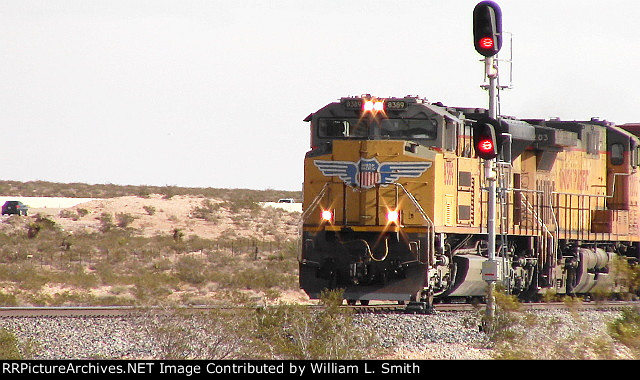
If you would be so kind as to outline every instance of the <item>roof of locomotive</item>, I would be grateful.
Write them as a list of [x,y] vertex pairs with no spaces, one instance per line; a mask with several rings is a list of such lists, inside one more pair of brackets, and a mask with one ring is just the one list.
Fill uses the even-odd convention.
[[[457,121],[467,120],[472,121],[478,120],[488,116],[489,112],[486,108],[460,107],[448,107],[439,102],[430,102],[423,98],[416,96],[378,98],[367,95],[343,97],[326,105],[315,112],[308,115],[303,121],[309,122],[315,117],[336,117],[352,113],[356,115],[360,113],[361,109],[345,107],[345,102],[351,100],[377,99],[387,101],[401,101],[406,103],[406,108],[386,111],[390,114],[412,113],[416,111],[416,106],[420,106],[421,110],[427,109],[431,113]],[[587,121],[567,121],[553,118],[545,119],[522,119],[500,116],[503,132],[510,133],[514,139],[529,142],[535,140],[535,128],[562,130],[575,133],[581,138],[582,131],[587,125],[604,127],[619,134],[627,135],[640,145],[640,123],[632,123],[617,125],[611,122],[594,118]]]
[[343,97],[337,101],[329,103],[315,112],[308,115],[304,120],[306,122],[311,121],[314,116],[325,117],[331,117],[342,116],[349,113],[358,114],[363,111],[361,109],[345,107],[345,102],[350,100],[373,99],[383,100],[387,102],[397,101],[406,103],[406,107],[394,110],[388,109],[384,110],[389,114],[395,114],[416,112],[416,106],[420,106],[421,110],[426,109],[432,113],[457,121],[461,119],[461,115],[457,108],[450,108],[445,106],[440,103],[436,103],[428,102],[426,99],[415,96],[395,97],[377,98],[370,95],[363,95],[361,96]]
[[631,133],[636,136],[640,136],[640,123],[628,123],[626,124],[618,125],[616,126],[620,128]]

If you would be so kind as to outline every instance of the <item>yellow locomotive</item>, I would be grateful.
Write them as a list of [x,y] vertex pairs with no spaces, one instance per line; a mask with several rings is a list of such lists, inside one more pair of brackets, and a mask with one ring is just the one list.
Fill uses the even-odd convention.
[[628,131],[604,121],[519,120],[502,117],[499,122],[498,142],[503,145],[493,171],[486,171],[474,145],[473,124],[487,116],[487,110],[449,107],[416,97],[378,98],[367,96],[342,98],[309,115],[311,150],[306,154],[304,168],[302,249],[299,262],[300,287],[312,298],[318,298],[324,289],[342,289],[349,303],[387,300],[417,302],[429,307],[435,300],[464,300],[485,296],[487,284],[481,273],[488,249],[486,175],[495,176],[497,191],[495,246],[500,283],[509,292],[530,300],[551,289],[560,294],[587,294],[602,286],[612,286],[610,271],[614,255],[637,261],[640,236],[638,196],[638,138]]

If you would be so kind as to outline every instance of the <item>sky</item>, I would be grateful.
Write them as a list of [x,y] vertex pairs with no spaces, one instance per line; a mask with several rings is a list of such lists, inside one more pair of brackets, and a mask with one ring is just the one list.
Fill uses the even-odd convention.
[[[414,95],[455,107],[488,107],[482,58],[473,48],[472,11],[478,1],[406,0],[325,0],[321,1],[285,0],[0,0],[0,180],[100,183],[105,184],[292,190],[302,189],[304,155],[309,149],[309,129],[304,117],[343,96],[370,94],[380,97]],[[497,1],[502,10],[504,45],[500,55],[500,84],[511,87],[500,92],[500,114],[523,118],[558,118],[569,120],[605,119],[619,124],[640,122],[640,31],[637,25],[640,3],[628,0],[505,0]]]

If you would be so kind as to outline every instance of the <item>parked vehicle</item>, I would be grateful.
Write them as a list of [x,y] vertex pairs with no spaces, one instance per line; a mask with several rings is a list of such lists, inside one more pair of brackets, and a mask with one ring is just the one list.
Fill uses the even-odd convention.
[[28,208],[26,205],[19,201],[6,201],[2,207],[2,215],[9,214],[13,214],[22,215],[26,216],[28,212]]

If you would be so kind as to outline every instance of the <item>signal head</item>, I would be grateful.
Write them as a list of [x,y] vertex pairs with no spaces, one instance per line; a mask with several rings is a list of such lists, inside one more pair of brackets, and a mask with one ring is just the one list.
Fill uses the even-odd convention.
[[477,52],[486,57],[490,57],[496,55],[502,47],[502,20],[500,7],[492,1],[482,1],[475,6],[473,13],[473,23],[474,45]]
[[477,156],[483,159],[488,160],[496,158],[499,154],[496,136],[496,131],[499,127],[499,124],[497,120],[491,118],[488,118],[478,121],[473,124],[473,136],[474,146]]

